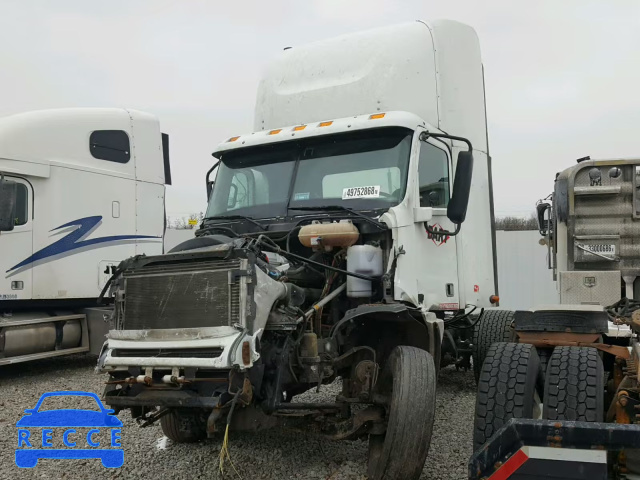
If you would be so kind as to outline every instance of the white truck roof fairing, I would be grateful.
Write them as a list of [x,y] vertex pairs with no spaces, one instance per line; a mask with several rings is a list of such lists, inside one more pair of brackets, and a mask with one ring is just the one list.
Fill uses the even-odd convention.
[[293,125],[385,111],[405,111],[414,113],[430,124],[445,132],[468,138],[476,150],[487,151],[482,65],[478,38],[472,27],[453,21],[441,20],[428,23],[419,21],[342,36],[283,51],[269,66],[259,86],[255,114],[255,130],[268,130]]
[[[52,165],[93,171],[97,173],[104,172],[110,175],[133,178],[151,183],[164,184],[165,180],[162,149],[158,147],[157,138],[160,134],[159,120],[153,115],[133,110],[113,108],[71,108],[28,112],[0,118],[0,171],[5,173],[45,178],[50,177],[50,169]],[[93,157],[89,148],[90,136],[94,130],[121,130],[127,133],[131,142],[131,157],[136,161],[125,163],[107,162]],[[149,145],[153,145],[153,151],[148,151]],[[152,143],[146,141],[153,137]]]

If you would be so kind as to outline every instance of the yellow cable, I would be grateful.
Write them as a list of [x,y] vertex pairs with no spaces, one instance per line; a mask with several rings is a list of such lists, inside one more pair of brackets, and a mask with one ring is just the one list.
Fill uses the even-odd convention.
[[220,453],[219,458],[220,459],[219,464],[219,468],[222,475],[224,475],[224,468],[225,456],[231,465],[234,471],[239,478],[242,479],[242,477],[237,470],[230,457],[228,446],[229,424],[227,424],[225,431],[223,442]]

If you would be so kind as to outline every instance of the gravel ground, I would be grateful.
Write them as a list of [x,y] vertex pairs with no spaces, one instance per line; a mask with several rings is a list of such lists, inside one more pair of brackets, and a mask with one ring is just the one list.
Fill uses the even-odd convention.
[[[125,451],[125,466],[115,470],[104,469],[99,460],[41,460],[35,469],[18,469],[14,462],[14,450],[17,443],[16,423],[25,408],[32,408],[42,393],[57,390],[86,390],[101,394],[105,377],[93,372],[94,360],[83,356],[74,356],[9,366],[0,369],[0,479],[34,478],[67,479],[131,478],[160,479],[205,478],[215,479],[222,478],[218,471],[218,454],[222,442],[217,438],[193,445],[177,445],[165,438],[158,424],[144,429],[139,429],[127,412],[120,415],[123,422],[122,441]],[[333,442],[316,436],[272,430],[257,434],[231,433],[229,447],[232,459],[243,480],[260,479],[365,479],[367,448],[366,442]],[[466,478],[466,465],[471,453],[472,424],[475,396],[473,376],[471,372],[460,372],[450,368],[441,373],[438,390],[435,429],[428,459],[421,479],[460,480]],[[325,389],[324,395],[331,395],[330,387]],[[224,478],[236,478],[231,471]]]

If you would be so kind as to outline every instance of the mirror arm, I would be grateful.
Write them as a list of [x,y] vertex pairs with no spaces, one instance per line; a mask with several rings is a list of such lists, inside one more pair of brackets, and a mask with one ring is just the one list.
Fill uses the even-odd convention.
[[429,137],[438,138],[445,138],[462,142],[466,144],[469,152],[473,152],[473,148],[471,142],[467,139],[463,137],[455,136],[447,134],[434,133],[426,131],[420,134],[420,141],[426,141]]
[[206,181],[207,201],[208,201],[212,190],[210,184],[211,186],[210,176],[213,171],[217,168],[220,163],[219,159],[207,172],[206,177]]
[[459,233],[461,228],[461,224],[455,224],[455,229],[453,232],[444,230],[440,230],[438,229],[436,230],[429,226],[427,222],[424,222],[424,225],[427,232],[431,235],[440,235],[455,236]]

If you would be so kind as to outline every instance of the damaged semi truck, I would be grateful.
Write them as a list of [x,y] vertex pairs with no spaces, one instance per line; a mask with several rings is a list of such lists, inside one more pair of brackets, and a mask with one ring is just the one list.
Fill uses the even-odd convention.
[[537,204],[540,232],[549,251],[548,261],[559,292],[560,305],[538,308],[533,311],[500,312],[502,317],[480,318],[476,336],[484,342],[479,348],[485,355],[480,364],[474,433],[475,454],[470,461],[469,476],[473,479],[585,478],[592,479],[640,479],[640,392],[638,375],[640,358],[640,251],[637,245],[640,234],[640,159],[591,160],[584,157],[575,165],[557,174],[553,194]]
[[[207,176],[208,210],[197,236],[161,256],[136,256],[122,263],[111,281],[110,296],[115,303],[114,324],[99,359],[98,369],[110,376],[103,398],[116,412],[128,408],[143,426],[159,420],[166,435],[176,442],[195,441],[227,430],[254,430],[280,425],[309,428],[335,439],[369,439],[368,471],[371,478],[418,479],[426,458],[434,419],[436,375],[445,362],[469,362],[472,308],[490,307],[496,291],[493,250],[493,219],[482,66],[478,40],[473,28],[448,20],[431,23],[417,22],[340,37],[283,51],[269,67],[258,89],[254,133],[227,138],[213,154],[217,161]],[[342,390],[333,402],[313,403],[295,397],[341,378]]]

